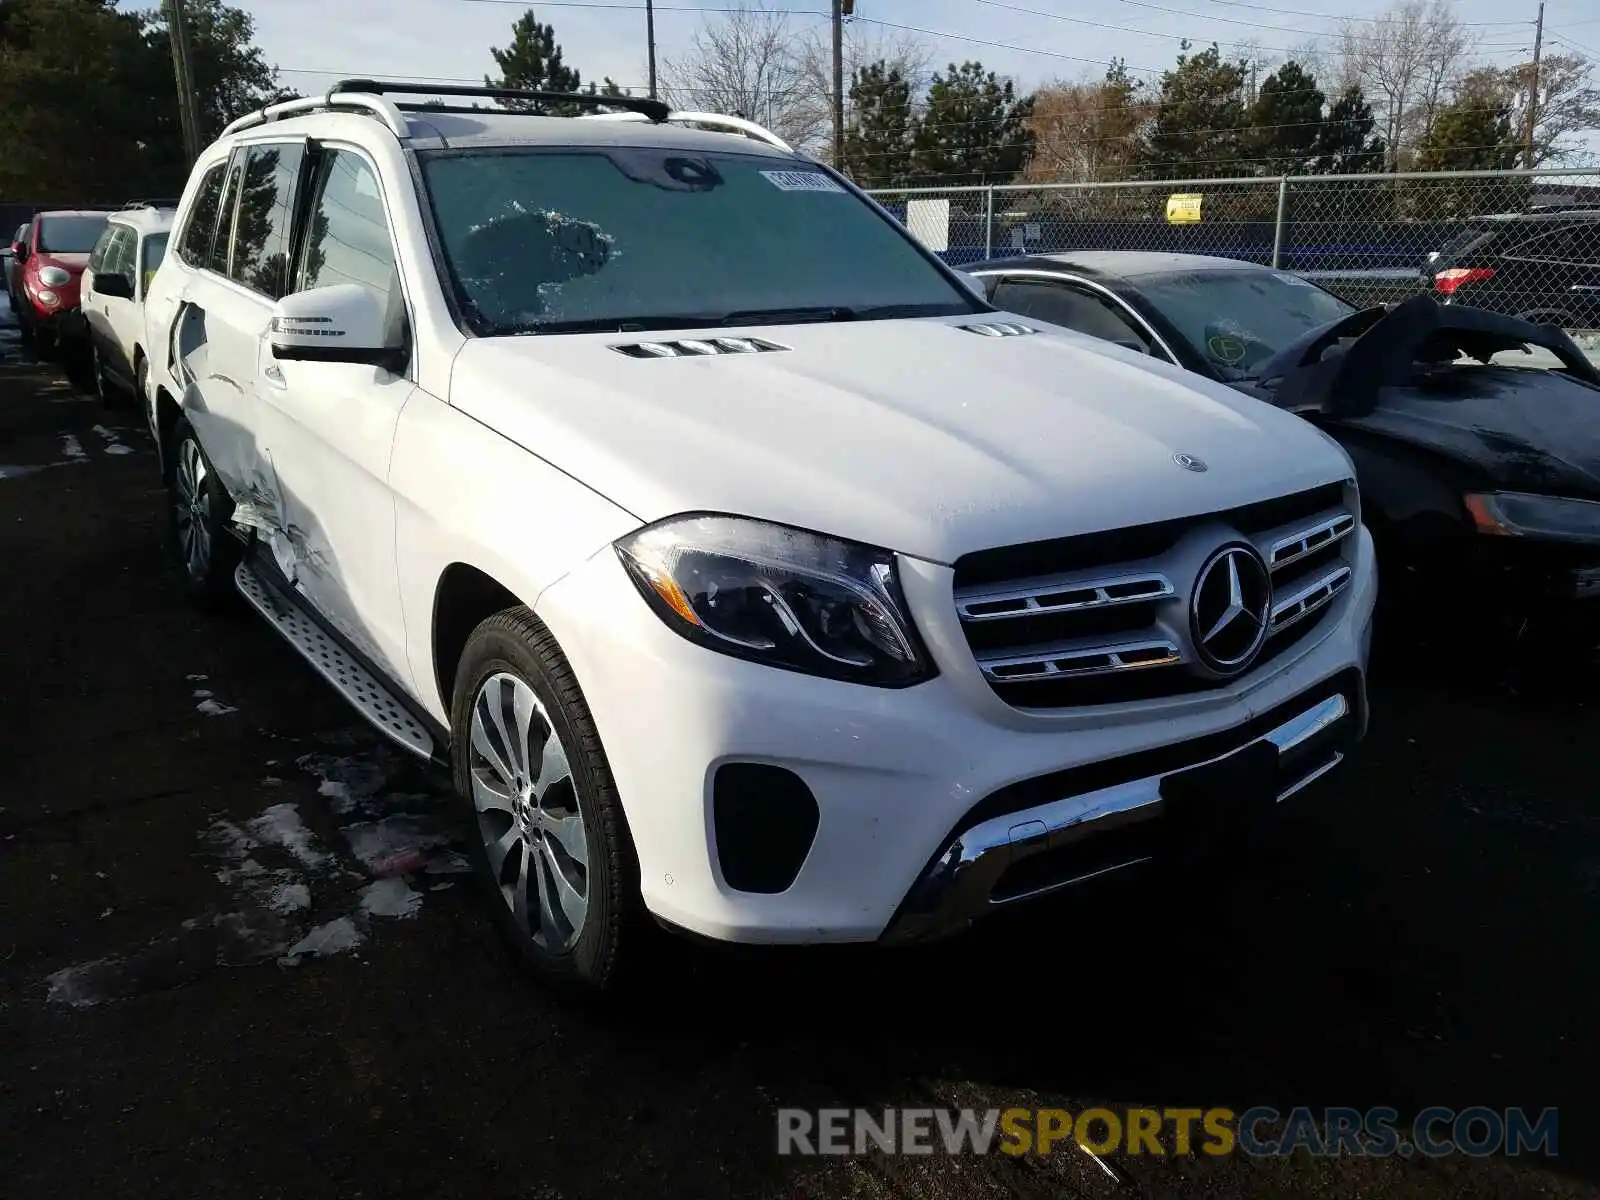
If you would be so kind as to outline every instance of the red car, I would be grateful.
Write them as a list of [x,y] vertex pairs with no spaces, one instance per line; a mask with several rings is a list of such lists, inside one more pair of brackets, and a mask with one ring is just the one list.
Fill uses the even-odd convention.
[[83,324],[79,310],[80,279],[90,253],[111,214],[106,211],[62,210],[37,213],[26,228],[25,236],[13,246],[18,285],[13,299],[16,319],[24,337],[32,339],[39,351],[49,351],[62,342],[70,342],[83,336]]

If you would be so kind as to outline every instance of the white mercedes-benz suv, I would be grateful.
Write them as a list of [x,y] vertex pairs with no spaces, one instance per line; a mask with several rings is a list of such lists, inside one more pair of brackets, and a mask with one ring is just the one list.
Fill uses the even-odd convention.
[[207,605],[241,594],[379,729],[419,756],[447,764],[480,834],[477,863],[499,923],[529,964],[549,981],[610,987],[646,919],[716,940],[775,943],[920,941],[960,929],[985,913],[1121,868],[1226,840],[1338,765],[1366,730],[1365,669],[1377,579],[1349,458],[1307,422],[1150,358],[999,312],[856,187],[747,121],[606,98],[623,111],[573,117],[394,102],[442,88],[353,81],[237,120],[198,160],[147,304],[150,406],[188,586]]

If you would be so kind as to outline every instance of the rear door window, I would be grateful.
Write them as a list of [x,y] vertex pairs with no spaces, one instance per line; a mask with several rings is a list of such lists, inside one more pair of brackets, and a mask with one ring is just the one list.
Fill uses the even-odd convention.
[[217,224],[226,164],[218,164],[208,169],[202,181],[178,244],[177,254],[180,260],[193,267],[204,267],[209,263]]
[[129,227],[119,226],[108,253],[108,273],[123,276],[131,282],[133,277],[133,258],[138,235]]
[[118,227],[108,225],[99,238],[90,254],[87,268],[97,274],[105,273],[106,267],[107,255]]
[[230,277],[273,300],[281,299],[287,289],[291,232],[301,163],[305,154],[304,142],[253,145],[248,149],[243,171]]
[[1151,353],[1151,341],[1114,304],[1088,291],[1063,282],[1018,279],[1005,281],[993,290],[992,301],[997,307],[1029,316],[1099,339],[1123,344],[1146,353]]
[[208,260],[202,265],[225,276],[228,272],[233,238],[234,215],[242,182],[244,168],[242,151],[236,151],[229,165],[228,172],[221,199],[217,232]]

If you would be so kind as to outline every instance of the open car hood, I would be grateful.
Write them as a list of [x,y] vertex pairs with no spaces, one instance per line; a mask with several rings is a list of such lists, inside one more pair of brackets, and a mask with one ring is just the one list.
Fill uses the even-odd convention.
[[[1501,487],[1551,494],[1600,497],[1600,373],[1563,330],[1469,308],[1437,305],[1429,296],[1418,296],[1391,309],[1369,308],[1312,331],[1269,361],[1239,389],[1316,420],[1332,431],[1346,429],[1405,443],[1462,464]],[[1560,360],[1560,369],[1491,364],[1494,355],[1529,346],[1546,350]]]
[[1388,309],[1368,308],[1305,334],[1261,366],[1249,381],[1251,392],[1269,397],[1278,406],[1303,413],[1314,412],[1336,419],[1365,417],[1373,412],[1386,389],[1407,387],[1429,366],[1445,367],[1465,356],[1485,364],[1498,353],[1534,346],[1552,353],[1571,377],[1600,388],[1600,373],[1563,329],[1467,307],[1438,304],[1428,295],[1419,295]]

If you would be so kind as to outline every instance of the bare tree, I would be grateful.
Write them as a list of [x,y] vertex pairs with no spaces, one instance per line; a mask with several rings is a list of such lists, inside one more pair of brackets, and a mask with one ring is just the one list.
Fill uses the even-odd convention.
[[[1600,89],[1595,86],[1593,61],[1575,53],[1556,53],[1542,56],[1539,77],[1540,98],[1535,112],[1534,153],[1532,165],[1554,165],[1582,151],[1582,142],[1574,144],[1573,137],[1600,127]],[[1500,72],[1502,90],[1515,109],[1515,125],[1520,139],[1525,138],[1528,94],[1533,72],[1531,62],[1523,62]]]
[[1411,148],[1431,131],[1435,119],[1476,48],[1477,38],[1453,13],[1448,0],[1399,0],[1378,18],[1346,19],[1340,29],[1339,40],[1344,80],[1358,83],[1378,111],[1390,157],[1390,169],[1398,169]]
[[[871,28],[854,22],[845,24],[842,49],[845,85],[845,119],[848,128],[852,120],[848,90],[859,69],[882,61],[886,71],[896,71],[911,83],[913,107],[920,108],[924,92],[938,62],[929,42],[913,33]],[[805,148],[828,161],[832,156],[832,46],[830,29],[825,22],[806,29],[797,40],[796,53],[804,86],[796,105],[806,113],[804,124],[815,130]]]
[[1154,115],[1155,103],[1125,72],[1114,69],[1104,77],[1051,84],[1037,91],[1029,126],[1035,137],[1035,151],[1023,174],[1024,182],[1094,182],[1130,178],[1137,155],[1139,132]]
[[694,33],[688,52],[661,64],[661,94],[677,109],[735,114],[762,124],[796,146],[812,142],[818,137],[816,107],[808,95],[809,85],[790,25],[790,15],[757,4],[735,6],[714,23],[705,23]]

